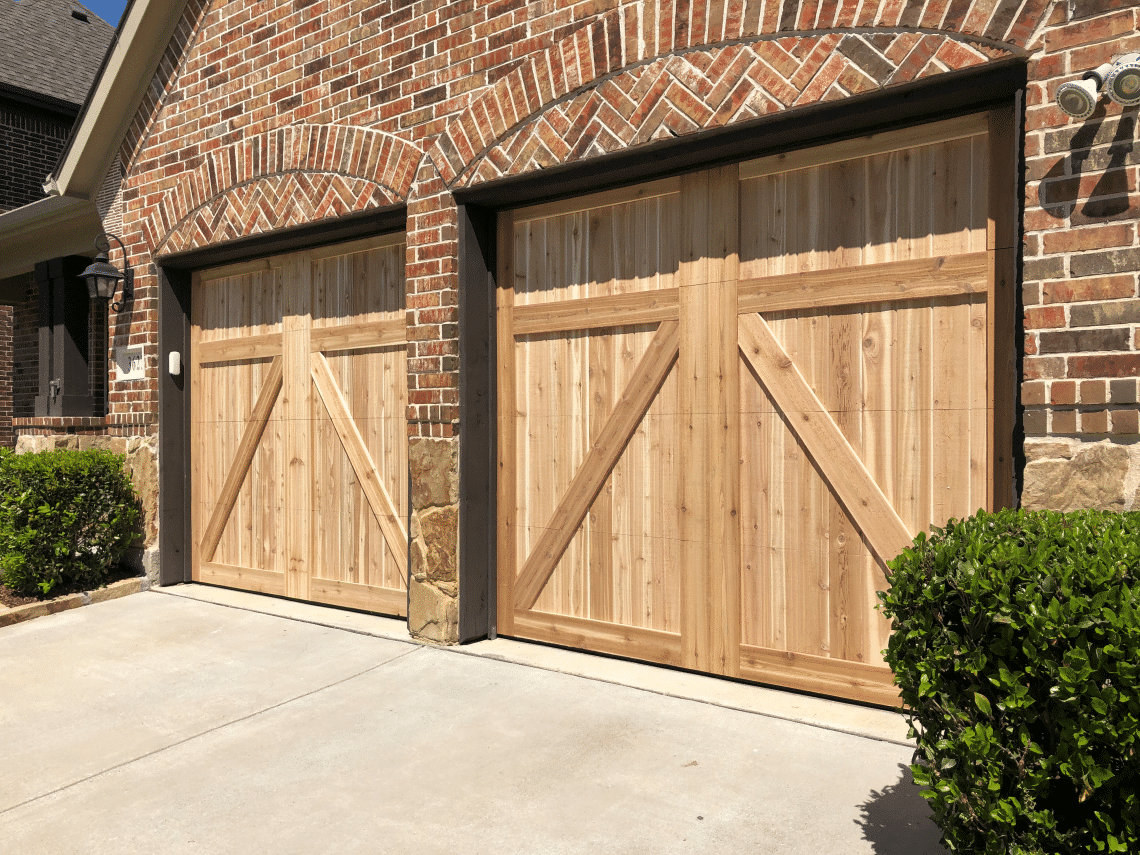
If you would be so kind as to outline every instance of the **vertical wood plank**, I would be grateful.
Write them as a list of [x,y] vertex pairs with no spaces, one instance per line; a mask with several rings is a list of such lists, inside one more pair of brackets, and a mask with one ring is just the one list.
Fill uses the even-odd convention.
[[499,212],[497,221],[499,254],[497,263],[496,296],[497,363],[496,368],[498,423],[497,498],[498,531],[497,536],[497,632],[507,635],[512,634],[514,625],[514,582],[517,575],[517,533],[518,509],[516,503],[517,456],[516,437],[518,407],[516,402],[515,363],[516,348],[513,327],[513,314],[517,248],[513,218],[510,212]]
[[707,628],[707,577],[709,514],[709,497],[703,463],[710,445],[709,426],[705,405],[708,399],[707,338],[709,325],[708,262],[709,173],[701,172],[684,176],[681,183],[679,294],[680,347],[677,365],[679,408],[681,423],[681,467],[678,502],[681,512],[681,629],[682,663],[685,667],[702,670],[712,670],[705,639]]
[[311,501],[313,480],[310,424],[314,414],[311,397],[311,384],[309,371],[311,314],[312,262],[309,253],[296,253],[286,260],[283,287],[282,357],[283,367],[282,411],[284,422],[286,565],[285,591],[288,597],[308,599],[312,557],[313,511]]
[[735,164],[710,171],[709,185],[710,211],[710,302],[708,340],[711,361],[707,412],[711,414],[708,480],[710,495],[709,543],[708,654],[706,658],[718,673],[737,677],[742,627],[741,610],[740,448],[739,372],[740,368],[737,301],[739,270],[739,170]]
[[[614,620],[614,525],[613,500],[614,478],[612,474],[592,505],[588,515],[589,539],[587,560],[589,604],[587,616],[594,620],[609,621]],[[613,342],[618,337],[598,330],[587,337],[588,363],[588,428],[590,445],[596,441],[612,409],[613,389]],[[620,278],[615,269],[614,212],[611,208],[591,213],[588,219],[589,235],[590,278],[598,297],[614,293],[615,281]]]

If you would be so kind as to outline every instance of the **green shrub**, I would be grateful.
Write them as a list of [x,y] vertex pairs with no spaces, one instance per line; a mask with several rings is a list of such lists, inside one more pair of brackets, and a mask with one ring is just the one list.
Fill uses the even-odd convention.
[[59,450],[26,455],[0,454],[0,581],[23,595],[48,594],[58,588],[69,590],[93,588],[103,583],[138,534],[139,506],[135,491],[123,467],[123,458],[105,451]]
[[894,628],[886,655],[918,731],[914,772],[950,850],[966,853],[1049,853],[1140,852],[1140,735],[1140,514],[1087,511],[1067,513],[1006,511],[950,522],[891,562],[891,590],[879,596]]

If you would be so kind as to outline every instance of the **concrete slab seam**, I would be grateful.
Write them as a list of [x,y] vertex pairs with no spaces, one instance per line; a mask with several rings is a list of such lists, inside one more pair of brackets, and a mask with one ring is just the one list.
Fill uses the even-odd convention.
[[223,723],[210,727],[166,745],[115,764],[88,775],[26,799],[16,804],[0,810],[0,817],[33,803],[100,777],[109,773],[186,744],[200,738],[275,710],[359,678],[382,668],[419,651],[417,647],[387,659],[361,671],[295,696]]

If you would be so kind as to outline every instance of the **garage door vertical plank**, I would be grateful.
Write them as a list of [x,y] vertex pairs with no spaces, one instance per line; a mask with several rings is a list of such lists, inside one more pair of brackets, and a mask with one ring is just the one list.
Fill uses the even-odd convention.
[[497,338],[496,379],[498,442],[497,481],[497,632],[510,636],[514,630],[514,584],[517,573],[518,532],[517,525],[519,511],[516,500],[517,456],[516,346],[513,325],[514,288],[516,257],[521,249],[515,239],[514,221],[511,212],[499,212],[498,217],[498,255],[496,285],[496,332]]
[[706,335],[710,365],[707,405],[710,444],[708,450],[709,529],[707,643],[709,652],[707,659],[714,671],[729,676],[738,676],[741,635],[741,585],[739,356],[737,288],[739,273],[739,171],[736,164],[711,170],[709,182],[710,200],[709,325]]
[[[613,495],[614,479],[612,473],[589,511],[588,575],[589,602],[586,616],[593,620],[614,621],[614,535]],[[587,368],[589,435],[591,445],[596,441],[612,409],[613,381],[613,349],[619,334],[596,329],[587,339],[588,364]],[[618,266],[614,243],[614,215],[624,207],[591,211],[586,221],[589,237],[588,247],[591,278],[598,289],[589,296],[606,296],[615,292]],[[629,251],[625,246],[619,252]]]
[[708,172],[683,175],[681,189],[681,243],[679,289],[680,346],[677,369],[681,420],[681,474],[678,501],[681,512],[681,638],[683,667],[711,671],[707,647],[709,529],[709,515],[706,465],[711,441],[706,406],[708,398],[708,293],[709,219]]
[[285,464],[286,596],[307,600],[309,594],[313,517],[311,505],[312,480],[311,443],[310,425],[312,416],[310,361],[312,262],[309,253],[297,253],[286,259],[283,286],[283,417],[285,421]]

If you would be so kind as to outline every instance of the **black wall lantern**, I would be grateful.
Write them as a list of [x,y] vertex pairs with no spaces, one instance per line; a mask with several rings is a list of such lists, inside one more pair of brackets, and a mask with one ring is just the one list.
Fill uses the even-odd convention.
[[[110,233],[102,233],[95,240],[95,245],[99,252],[94,262],[87,267],[79,276],[85,280],[91,299],[112,300],[120,282],[122,283],[122,296],[120,301],[111,303],[111,308],[117,312],[121,311],[124,304],[133,299],[133,270],[130,265],[126,250],[120,238]],[[114,239],[118,244],[123,255],[125,272],[121,272],[109,262],[110,239]]]

